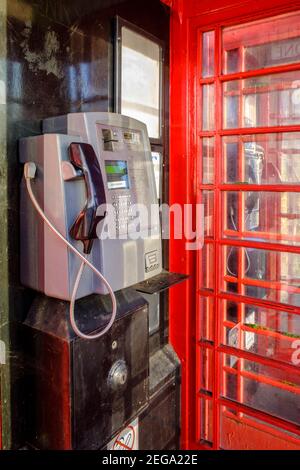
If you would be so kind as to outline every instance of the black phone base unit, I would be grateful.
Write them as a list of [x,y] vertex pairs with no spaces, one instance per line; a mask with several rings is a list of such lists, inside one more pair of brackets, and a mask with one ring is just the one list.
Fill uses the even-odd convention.
[[[117,305],[117,317],[111,329],[100,338],[87,341],[74,334],[68,316],[68,303],[42,295],[37,296],[20,331],[28,369],[24,386],[24,401],[26,413],[25,434],[27,444],[30,448],[53,450],[82,450],[119,449],[123,450],[179,448],[180,372],[179,362],[171,346],[167,345],[153,352],[149,353],[149,332],[148,303],[134,290],[129,288],[116,293]],[[76,319],[82,331],[89,332],[106,324],[110,316],[110,302],[108,296],[91,295],[78,301],[76,308]]]
[[[134,119],[114,113],[82,112],[44,119],[43,135],[20,139],[20,161],[25,164],[21,188],[20,214],[21,238],[21,279],[23,286],[39,291],[22,326],[21,339],[29,372],[24,383],[26,418],[25,432],[28,445],[40,449],[128,449],[178,446],[179,423],[178,361],[172,349],[163,343],[155,352],[149,352],[149,306],[138,290],[144,291],[150,281],[156,292],[187,278],[163,272],[160,217],[158,207],[158,199],[150,144],[146,125]],[[161,423],[152,424],[159,417]]]

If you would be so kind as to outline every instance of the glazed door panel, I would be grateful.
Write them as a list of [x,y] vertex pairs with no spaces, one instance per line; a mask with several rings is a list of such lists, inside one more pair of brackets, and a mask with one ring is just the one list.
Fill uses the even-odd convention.
[[194,95],[197,163],[196,174],[196,198],[204,207],[204,247],[197,252],[197,315],[195,352],[196,356],[196,406],[195,441],[204,448],[243,449],[300,449],[300,371],[297,350],[300,346],[300,12],[296,11],[248,22],[212,25],[208,28],[195,27],[194,34],[196,67]]

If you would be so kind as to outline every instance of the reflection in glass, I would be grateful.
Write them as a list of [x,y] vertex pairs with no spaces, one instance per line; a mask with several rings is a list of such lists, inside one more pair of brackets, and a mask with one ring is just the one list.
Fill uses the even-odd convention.
[[213,237],[214,223],[213,225],[214,219],[214,192],[212,191],[203,191],[202,194],[202,201],[201,201],[204,206],[204,236],[207,237]]
[[222,342],[223,344],[257,354],[263,357],[267,357],[291,364],[294,352],[293,343],[295,339],[300,339],[300,316],[289,312],[279,311],[269,308],[223,300],[222,303],[222,310],[224,314],[224,321],[227,322],[223,329]]
[[233,286],[241,287],[244,295],[274,302],[278,302],[296,306],[300,306],[300,254],[296,253],[275,251],[247,247],[233,246],[227,246],[223,248],[224,263],[225,262],[223,289],[226,291],[233,291]]
[[228,216],[224,218],[223,235],[226,237],[237,237],[241,239],[288,244],[291,245],[300,245],[300,192],[273,192],[267,191],[263,192],[257,191],[227,191],[222,193],[223,211]]
[[214,144],[215,140],[212,136],[212,138],[203,138],[202,141],[202,183],[205,184],[213,184],[214,182],[214,168],[215,164],[214,159]]
[[151,152],[153,165],[154,169],[154,173],[156,186],[157,196],[158,200],[162,199],[161,198],[161,189],[162,185],[161,170],[162,170],[161,165],[161,158],[162,156],[160,152]]
[[202,398],[200,400],[200,409],[201,425],[200,430],[201,428],[200,439],[207,442],[212,442],[213,440],[213,401],[211,400],[206,400]]
[[214,75],[214,57],[215,39],[215,35],[214,31],[211,31],[203,33],[202,40],[202,77],[210,77]]
[[200,386],[201,390],[212,392],[213,388],[213,350],[211,349],[205,348],[201,348],[200,351],[200,371],[199,369],[200,377]]
[[253,70],[269,67],[299,62],[300,60],[300,11],[256,21],[230,27],[224,28],[222,37],[223,43],[223,71],[225,74],[230,73]]
[[205,243],[201,251],[201,263],[199,267],[199,287],[205,289],[213,290],[214,288],[215,273],[214,268],[214,247],[212,243]]
[[240,136],[229,136],[223,138],[224,183],[234,183],[238,182],[256,184],[295,184],[300,183],[300,132],[286,132],[279,134],[271,134]]
[[225,83],[223,88],[224,104],[224,109],[223,124],[225,129],[238,128],[279,126],[300,124],[300,71],[267,75],[244,80],[237,80]]
[[203,97],[202,110],[202,130],[213,130],[215,127],[215,98],[214,85],[204,85],[202,88]]
[[[300,376],[287,370],[279,369],[233,356],[223,355],[223,361],[227,367],[233,370],[227,369],[223,373],[223,388],[222,395],[230,399],[285,420],[296,423],[298,422],[298,414],[294,411],[298,409],[300,396]],[[237,370],[237,374],[233,372]]]
[[211,297],[200,297],[199,300],[198,309],[200,317],[199,322],[200,320],[200,326],[199,337],[198,339],[212,342],[214,339],[214,326],[215,322],[214,313],[214,299]]

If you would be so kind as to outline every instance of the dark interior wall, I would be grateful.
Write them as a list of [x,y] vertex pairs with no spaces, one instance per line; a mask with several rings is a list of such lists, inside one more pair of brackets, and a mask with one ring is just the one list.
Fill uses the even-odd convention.
[[[7,0],[6,4],[7,12],[3,11],[2,20],[7,19],[6,37],[1,47],[6,53],[5,69],[6,79],[6,148],[0,161],[1,195],[1,211],[3,230],[0,235],[1,300],[1,318],[2,336],[5,340],[10,336],[12,343],[10,347],[10,360],[3,372],[1,380],[3,412],[3,424],[4,448],[17,443],[17,418],[9,416],[15,405],[20,360],[14,352],[14,322],[24,320],[34,294],[20,285],[19,278],[19,234],[18,223],[19,187],[22,169],[18,161],[18,138],[40,133],[40,123],[43,118],[68,112],[89,111],[112,111],[114,106],[113,99],[113,18],[118,15],[151,33],[168,44],[169,38],[169,10],[157,0]],[[165,67],[169,66],[166,59]]]

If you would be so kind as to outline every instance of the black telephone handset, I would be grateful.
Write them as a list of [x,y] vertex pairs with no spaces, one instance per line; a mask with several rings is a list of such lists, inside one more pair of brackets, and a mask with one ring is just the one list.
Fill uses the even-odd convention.
[[76,240],[82,241],[84,246],[84,253],[90,253],[94,239],[98,239],[96,231],[98,223],[103,220],[107,213],[97,215],[97,210],[99,206],[106,204],[106,198],[102,174],[97,156],[92,145],[85,143],[80,143],[72,142],[69,147],[69,154],[70,160],[74,167],[80,171],[79,176],[84,178],[86,188],[87,198],[85,206],[78,215],[70,230],[70,235]]

